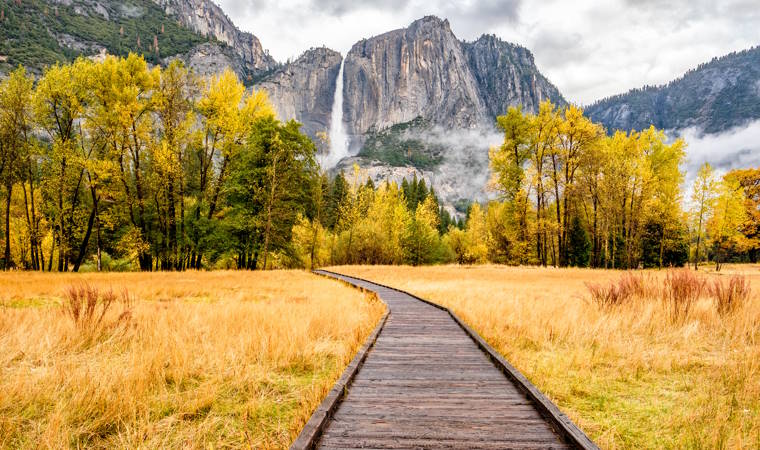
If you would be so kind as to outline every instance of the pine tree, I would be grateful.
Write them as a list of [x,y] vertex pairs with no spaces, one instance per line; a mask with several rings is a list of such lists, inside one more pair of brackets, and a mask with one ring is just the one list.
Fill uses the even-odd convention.
[[579,217],[574,216],[571,221],[568,237],[568,249],[567,253],[568,257],[567,261],[569,266],[576,267],[588,267],[590,258],[591,243],[585,228]]

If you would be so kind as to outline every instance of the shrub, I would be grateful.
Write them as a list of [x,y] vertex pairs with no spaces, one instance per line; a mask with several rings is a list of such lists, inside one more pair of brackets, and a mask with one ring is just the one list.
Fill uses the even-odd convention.
[[746,277],[740,276],[732,276],[727,283],[724,284],[721,279],[715,279],[710,287],[710,293],[715,300],[717,311],[722,315],[730,313],[742,304],[746,303],[749,299],[751,292],[751,287]]
[[687,269],[682,269],[678,270],[672,270],[667,273],[664,286],[663,298],[668,304],[671,320],[678,321],[685,319],[689,314],[694,304],[703,294],[706,288],[706,280],[698,276],[693,272]]

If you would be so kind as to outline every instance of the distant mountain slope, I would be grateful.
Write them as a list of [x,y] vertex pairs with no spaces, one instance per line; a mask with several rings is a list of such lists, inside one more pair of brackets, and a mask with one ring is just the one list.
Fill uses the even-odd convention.
[[185,26],[203,36],[211,37],[220,42],[225,44],[238,56],[246,70],[254,79],[261,79],[276,69],[279,65],[262,46],[258,38],[250,33],[239,30],[221,8],[210,0],[152,0],[162,6],[166,14],[176,18]]
[[[149,0],[107,1],[68,0],[59,2],[36,0],[0,0],[0,56],[0,70],[4,71],[22,64],[38,74],[46,66],[59,61],[69,61],[81,54],[88,55],[98,53],[102,50],[118,55],[125,55],[131,51],[143,53],[150,62],[157,63],[162,58],[190,51],[195,46],[209,40],[179,24],[176,19],[166,15],[161,7]],[[158,49],[153,48],[154,41],[158,42]]]
[[391,31],[381,35],[360,41],[354,45],[346,57],[344,73],[345,90],[344,94],[345,104],[344,108],[347,128],[350,135],[361,136],[373,130],[379,130],[420,117],[447,127],[472,127],[487,120],[486,107],[480,96],[479,86],[468,64],[463,45],[452,32],[448,21],[431,16],[413,22],[408,28]]
[[760,47],[755,47],[747,50],[730,54],[703,64],[664,86],[646,87],[599,101],[587,107],[586,112],[590,118],[605,125],[608,130],[641,130],[652,125],[665,129],[682,129],[694,126],[706,133],[718,133],[760,118]]
[[230,66],[248,85],[272,73],[279,65],[262,47],[258,39],[252,34],[240,31],[216,4],[209,0],[4,0],[0,1],[0,72],[5,72],[21,63],[37,74],[46,66],[59,61],[69,61],[80,55],[90,55],[105,51],[110,54],[123,55],[134,52],[143,54],[150,63],[159,64],[178,57],[184,60],[200,74],[211,74]]

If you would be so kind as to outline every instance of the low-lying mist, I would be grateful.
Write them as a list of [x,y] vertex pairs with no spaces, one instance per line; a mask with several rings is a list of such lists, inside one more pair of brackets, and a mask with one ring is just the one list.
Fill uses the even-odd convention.
[[741,168],[756,167],[760,166],[760,119],[749,123],[745,126],[734,128],[718,134],[703,134],[700,129],[693,127],[677,131],[675,134],[683,138],[686,142],[687,159],[684,168],[686,172],[686,185],[691,185],[700,166],[706,162],[712,165],[719,175],[734,169]]

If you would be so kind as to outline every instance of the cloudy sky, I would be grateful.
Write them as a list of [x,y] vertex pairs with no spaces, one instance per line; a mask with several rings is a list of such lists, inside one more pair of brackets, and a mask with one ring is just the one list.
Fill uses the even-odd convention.
[[646,84],[660,84],[677,77],[685,71],[714,57],[760,44],[760,10],[756,0],[579,0],[575,1],[475,0],[431,2],[427,0],[216,0],[240,28],[254,33],[278,61],[296,57],[309,48],[325,45],[345,54],[356,41],[391,30],[404,27],[417,18],[430,14],[449,19],[453,31],[460,39],[473,40],[484,33],[492,33],[506,40],[523,45],[532,50],[539,68],[570,101],[584,105],[604,97]]

